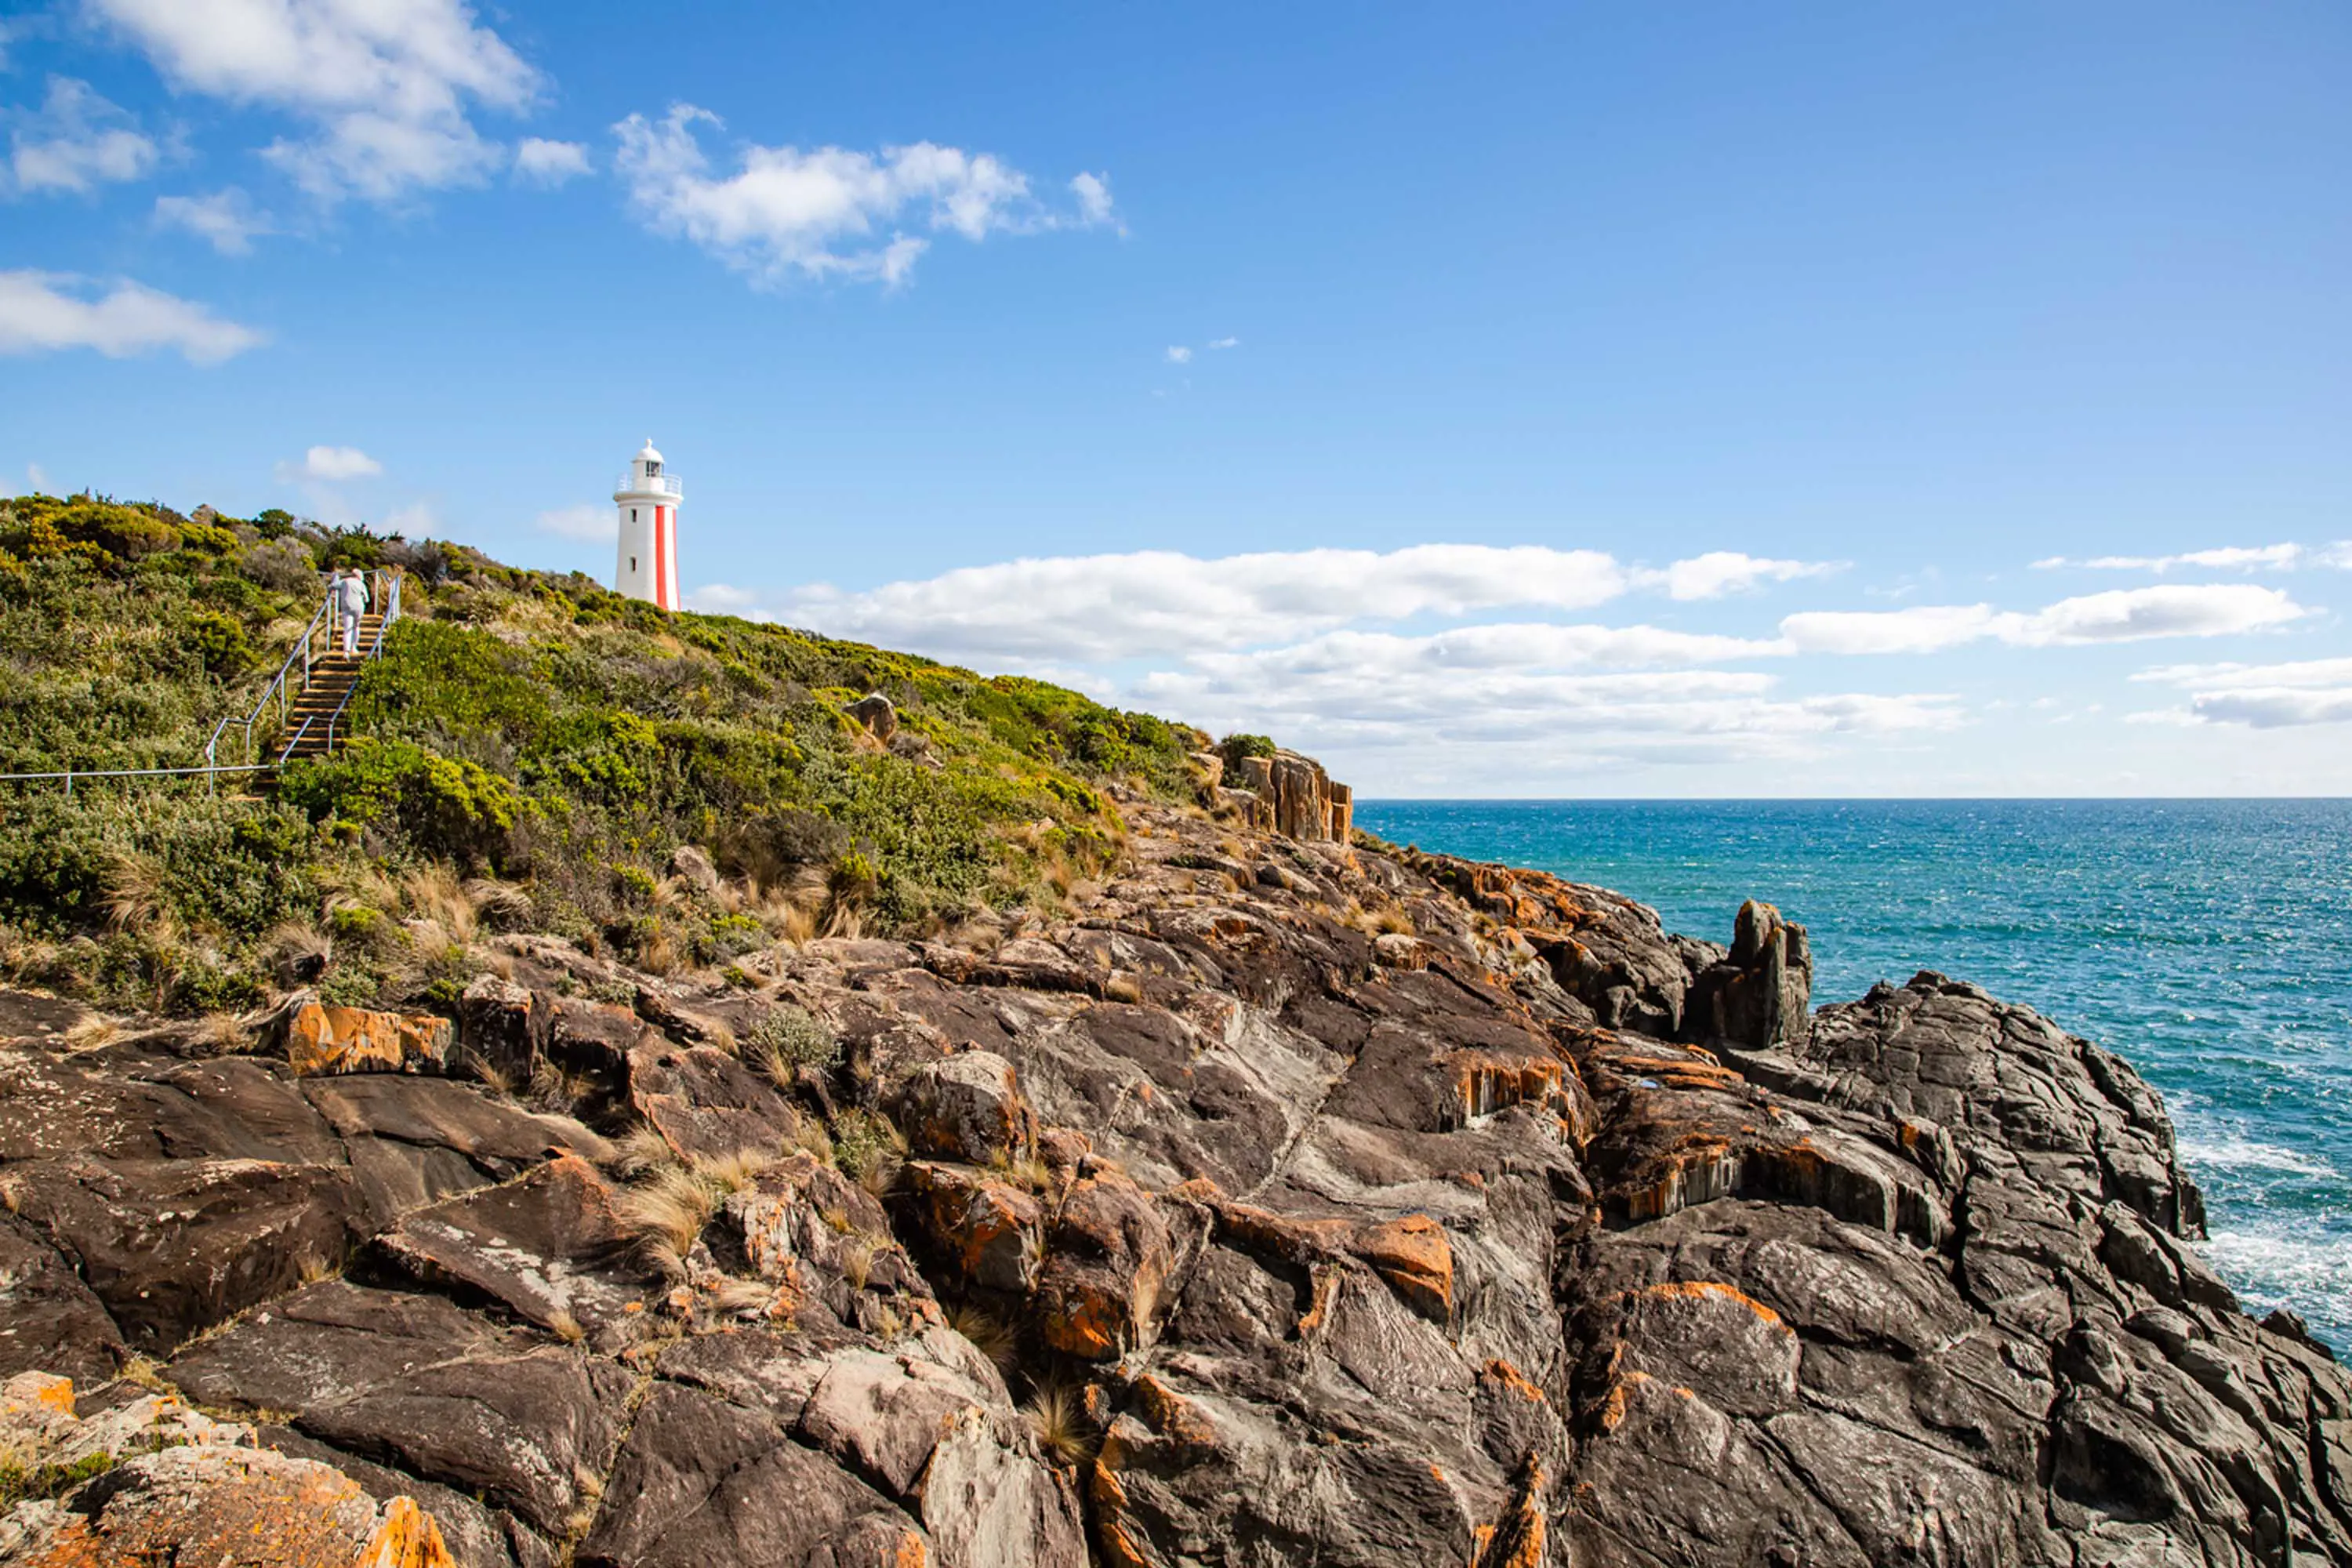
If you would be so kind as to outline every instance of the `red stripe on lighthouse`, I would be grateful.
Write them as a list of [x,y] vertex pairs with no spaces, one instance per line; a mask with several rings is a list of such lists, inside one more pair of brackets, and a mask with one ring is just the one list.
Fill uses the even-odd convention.
[[656,506],[652,545],[656,593],[654,603],[665,610],[673,608],[667,574],[666,533],[664,514],[666,509]]

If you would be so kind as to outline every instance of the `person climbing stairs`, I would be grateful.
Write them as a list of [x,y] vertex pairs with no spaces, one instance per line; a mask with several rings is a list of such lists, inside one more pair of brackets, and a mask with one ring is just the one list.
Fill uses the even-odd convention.
[[345,738],[334,722],[348,700],[367,658],[376,647],[385,616],[380,611],[371,611],[359,617],[356,654],[345,654],[337,648],[318,658],[311,668],[308,684],[289,707],[274,759],[280,763],[328,755],[332,741]]

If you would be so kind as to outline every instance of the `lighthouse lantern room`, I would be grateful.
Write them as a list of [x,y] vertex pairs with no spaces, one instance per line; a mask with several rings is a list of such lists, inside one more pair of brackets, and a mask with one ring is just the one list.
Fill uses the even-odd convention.
[[674,612],[680,607],[676,544],[677,510],[683,500],[681,480],[665,471],[663,458],[649,439],[635,458],[614,494],[619,523],[614,591]]

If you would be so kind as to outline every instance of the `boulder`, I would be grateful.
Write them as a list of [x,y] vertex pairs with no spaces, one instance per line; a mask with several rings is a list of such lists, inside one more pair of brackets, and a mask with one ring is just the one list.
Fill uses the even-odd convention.
[[284,1045],[289,1068],[299,1077],[373,1072],[441,1072],[450,1065],[453,1037],[450,1022],[435,1015],[404,1015],[324,1005],[312,1000],[295,1008],[286,1021]]
[[340,1264],[354,1241],[358,1199],[347,1169],[255,1160],[107,1161],[84,1159],[11,1165],[2,1179],[18,1215],[69,1261],[116,1323],[128,1348],[152,1354],[167,1352],[187,1337]]
[[708,851],[697,845],[680,845],[673,850],[668,862],[668,872],[698,892],[709,894],[716,891],[720,884],[720,877]]
[[252,1426],[211,1419],[168,1395],[148,1395],[78,1418],[72,1383],[64,1377],[28,1373],[11,1379],[0,1394],[0,1440],[18,1478],[78,1477],[58,1499],[23,1503],[0,1521],[0,1562],[29,1568],[138,1568],[155,1563],[231,1563],[273,1568],[457,1568],[434,1519],[404,1494],[378,1501],[334,1467],[257,1447]]
[[1021,1096],[1013,1066],[1002,1057],[984,1050],[962,1051],[917,1069],[896,1101],[897,1120],[916,1152],[975,1164],[1001,1163],[1033,1152],[1036,1133],[1035,1118]]
[[487,972],[468,983],[458,1002],[459,1040],[468,1065],[510,1090],[528,1087],[548,1042],[552,1016],[550,1001],[545,995]]

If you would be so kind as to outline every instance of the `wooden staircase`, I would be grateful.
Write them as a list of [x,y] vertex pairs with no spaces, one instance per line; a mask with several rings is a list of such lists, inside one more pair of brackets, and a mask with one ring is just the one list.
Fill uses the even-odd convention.
[[[308,684],[289,708],[285,725],[277,745],[275,760],[280,763],[328,755],[330,748],[330,721],[346,703],[365,660],[365,654],[341,654],[338,638],[335,651],[318,658],[310,668]],[[375,647],[384,617],[381,612],[371,612],[360,619],[357,645],[363,651]],[[342,725],[336,726],[333,739],[345,739]]]

